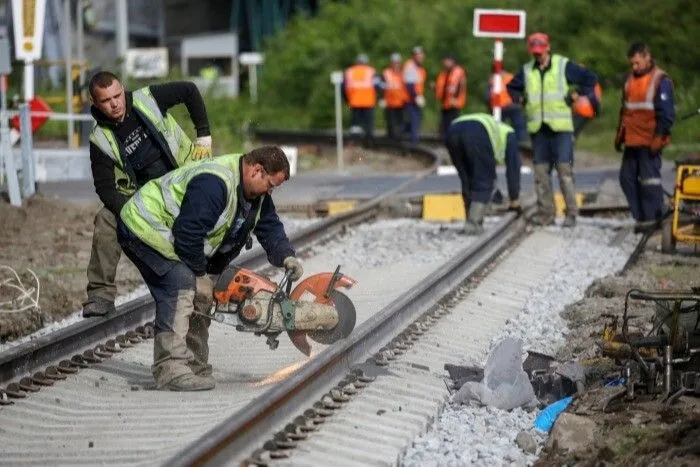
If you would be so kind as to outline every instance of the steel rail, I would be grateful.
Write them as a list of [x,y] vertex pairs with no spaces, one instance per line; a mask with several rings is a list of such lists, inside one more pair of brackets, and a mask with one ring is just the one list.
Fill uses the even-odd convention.
[[502,251],[507,248],[524,229],[525,223],[523,217],[511,212],[504,215],[497,225],[426,278],[418,286],[390,304],[354,330],[348,338],[328,347],[294,374],[268,390],[243,408],[184,448],[164,464],[169,466],[214,465],[241,461],[276,430],[280,428],[298,412],[316,399],[336,381],[352,370],[353,365],[358,364],[401,332],[439,300],[470,276],[478,272]]
[[[145,295],[117,307],[116,313],[102,318],[86,319],[46,335],[11,348],[0,354],[0,384],[8,383],[21,376],[74,355],[78,351],[90,348],[115,335],[129,331],[153,318],[154,309],[153,301],[150,295]],[[302,249],[314,242],[332,235],[347,226],[363,222],[377,214],[383,201],[410,185],[434,172],[440,162],[440,156],[432,149],[422,146],[413,146],[410,151],[432,159],[431,167],[419,173],[414,177],[381,194],[377,197],[360,204],[350,211],[330,217],[290,235],[290,240],[297,249]],[[252,250],[244,253],[235,260],[236,264],[249,269],[258,269],[268,264],[266,254],[259,246]],[[390,144],[386,146],[378,146],[392,148]],[[270,130],[269,135],[276,134]]]

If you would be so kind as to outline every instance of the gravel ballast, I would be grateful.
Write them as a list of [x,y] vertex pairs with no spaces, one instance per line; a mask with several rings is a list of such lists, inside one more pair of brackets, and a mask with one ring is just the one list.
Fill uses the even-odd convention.
[[[552,355],[565,341],[566,334],[571,331],[559,315],[566,305],[580,299],[591,282],[597,278],[614,273],[622,268],[635,245],[637,238],[630,234],[620,246],[607,246],[610,241],[624,224],[616,221],[580,218],[578,226],[569,230],[554,226],[547,229],[564,236],[566,245],[548,276],[539,288],[532,290],[521,312],[491,339],[490,346],[475,354],[464,356],[464,364],[484,365],[489,350],[504,337],[514,337],[522,340],[524,349]],[[524,453],[514,441],[521,431],[527,431],[541,446],[544,436],[531,428],[538,411],[528,412],[522,409],[507,411],[473,405],[459,405],[449,402],[431,429],[417,438],[407,450],[403,465],[412,466],[479,465],[528,465],[534,462],[536,454]]]

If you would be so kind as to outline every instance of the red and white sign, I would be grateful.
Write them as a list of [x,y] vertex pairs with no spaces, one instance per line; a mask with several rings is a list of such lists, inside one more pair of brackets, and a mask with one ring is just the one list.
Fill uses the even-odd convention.
[[521,39],[525,37],[525,31],[526,12],[523,10],[481,9],[475,9],[473,21],[473,33],[475,37],[487,37],[503,39],[512,38],[516,38]]

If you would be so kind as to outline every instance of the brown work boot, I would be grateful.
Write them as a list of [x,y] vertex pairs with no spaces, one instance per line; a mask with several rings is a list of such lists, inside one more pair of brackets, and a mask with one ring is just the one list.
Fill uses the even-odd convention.
[[215,380],[210,376],[200,376],[188,373],[189,374],[184,374],[174,379],[162,387],[163,390],[178,391],[196,391],[211,390],[215,388]]

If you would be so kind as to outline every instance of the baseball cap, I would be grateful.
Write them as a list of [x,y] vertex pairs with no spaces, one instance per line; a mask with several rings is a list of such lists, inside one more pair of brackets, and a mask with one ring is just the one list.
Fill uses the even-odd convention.
[[357,57],[356,62],[360,64],[367,64],[369,61],[368,55],[364,53],[360,53]]
[[390,61],[393,62],[400,62],[401,60],[401,55],[398,53],[392,53],[390,57]]
[[532,34],[528,37],[528,51],[531,53],[540,53],[545,52],[549,44],[549,38],[547,34],[541,32],[537,32]]
[[413,46],[412,53],[415,54],[422,54],[423,52],[423,48],[420,46],[415,46],[414,48]]

